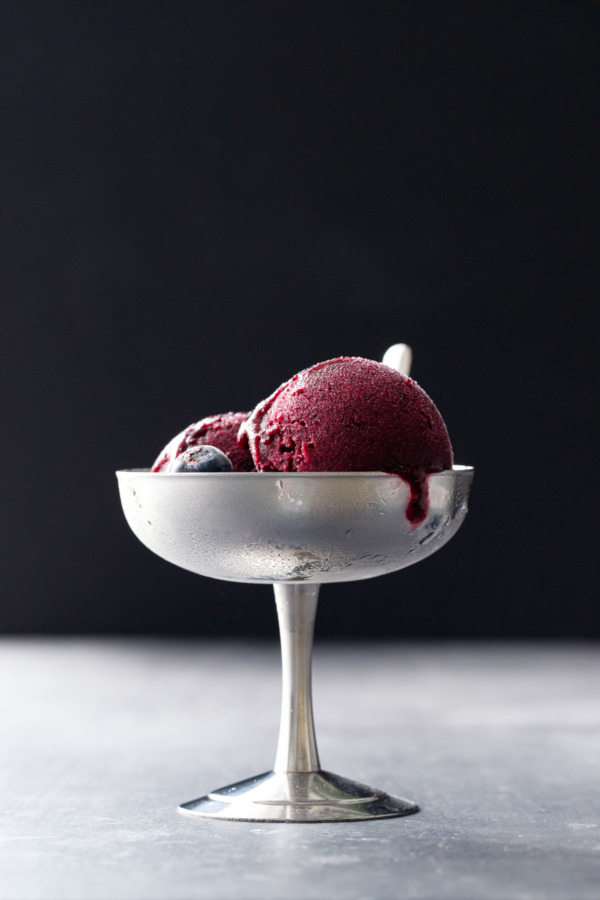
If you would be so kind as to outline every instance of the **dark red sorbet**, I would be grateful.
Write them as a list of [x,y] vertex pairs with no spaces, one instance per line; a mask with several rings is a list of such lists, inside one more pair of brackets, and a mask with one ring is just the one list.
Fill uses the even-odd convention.
[[427,475],[453,467],[453,456],[449,436],[441,415],[432,401],[416,382],[384,364],[356,357],[344,357],[320,363],[297,374],[256,407],[241,426],[239,439],[249,450],[258,471],[334,472],[377,471],[400,475],[412,486],[406,515],[413,524],[418,524],[426,518],[428,507]]
[[152,472],[163,472],[168,471],[170,461],[181,455],[188,448],[200,445],[210,445],[216,447],[227,455],[233,466],[234,471],[239,472],[256,471],[249,449],[240,446],[237,441],[237,435],[240,427],[247,417],[247,412],[230,412],[205,418],[191,425],[173,438],[161,452],[157,458],[152,468]]
[[427,517],[429,510],[429,501],[428,474],[420,474],[412,473],[410,476],[405,474],[399,476],[410,485],[410,497],[406,509],[406,516],[409,522],[415,527],[421,524]]

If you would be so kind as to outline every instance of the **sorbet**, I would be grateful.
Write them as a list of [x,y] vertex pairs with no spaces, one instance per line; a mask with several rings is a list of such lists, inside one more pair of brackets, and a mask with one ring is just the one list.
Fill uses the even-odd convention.
[[159,455],[152,468],[152,472],[165,472],[169,470],[169,464],[189,448],[199,445],[208,445],[216,447],[224,453],[231,461],[234,471],[245,472],[254,470],[254,465],[248,449],[239,446],[237,440],[237,434],[241,424],[246,420],[247,412],[230,412],[205,418],[193,424],[178,434],[170,441]]
[[425,517],[428,509],[427,475],[453,467],[453,458],[449,435],[441,415],[432,401],[416,382],[384,364],[357,357],[342,357],[317,364],[299,373],[283,384],[268,398],[260,403],[241,425],[238,441],[248,448],[258,472],[332,472],[377,471],[400,475],[411,485],[411,501],[406,515],[416,524]]

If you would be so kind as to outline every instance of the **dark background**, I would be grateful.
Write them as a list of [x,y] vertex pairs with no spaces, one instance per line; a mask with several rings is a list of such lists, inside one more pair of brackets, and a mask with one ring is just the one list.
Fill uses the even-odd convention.
[[269,588],[204,580],[165,563],[138,544],[122,518],[113,471],[117,468],[149,465],[171,435],[203,415],[250,407],[298,369],[337,355],[380,357],[390,343],[408,341],[416,352],[412,374],[433,397],[447,421],[458,462],[477,466],[470,514],[458,537],[425,564],[378,580],[324,588],[319,618],[320,636],[600,636],[597,602],[597,335],[592,324],[598,299],[600,80],[600,5],[576,0],[393,2],[19,2],[0,4],[1,132],[0,136],[3,433],[2,576],[0,627],[4,632],[141,632],[179,634],[275,634]]

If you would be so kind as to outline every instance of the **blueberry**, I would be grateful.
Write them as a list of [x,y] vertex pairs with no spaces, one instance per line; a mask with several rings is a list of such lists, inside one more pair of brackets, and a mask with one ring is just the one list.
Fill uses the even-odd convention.
[[169,471],[172,472],[185,472],[189,473],[200,472],[229,472],[233,471],[233,466],[230,460],[222,451],[215,447],[210,445],[200,445],[188,449],[172,462]]

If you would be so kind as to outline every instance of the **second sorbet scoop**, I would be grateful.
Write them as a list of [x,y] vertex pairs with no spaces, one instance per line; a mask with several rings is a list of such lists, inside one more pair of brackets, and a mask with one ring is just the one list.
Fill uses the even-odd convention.
[[237,434],[241,424],[246,420],[247,412],[229,412],[223,414],[207,417],[189,426],[173,438],[161,452],[152,467],[152,472],[168,472],[170,463],[177,458],[189,448],[204,445],[214,446],[226,454],[233,466],[234,471],[246,472],[254,469],[252,459],[247,449],[241,448],[237,441]]

